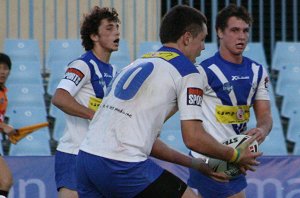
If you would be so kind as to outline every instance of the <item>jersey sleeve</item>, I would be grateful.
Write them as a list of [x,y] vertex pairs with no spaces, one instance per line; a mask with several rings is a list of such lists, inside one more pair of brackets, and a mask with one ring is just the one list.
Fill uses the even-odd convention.
[[262,77],[259,83],[257,88],[257,92],[255,98],[255,100],[270,100],[269,91],[270,82],[268,74],[265,68],[261,68],[263,69],[262,76]]
[[202,110],[201,108],[203,96],[203,92],[201,82],[200,74],[198,73],[193,73],[183,77],[182,77],[179,83],[177,91],[178,101],[178,107],[180,114],[180,119],[183,120],[202,120]]
[[68,67],[63,78],[58,85],[57,89],[58,87],[67,91],[74,97],[81,88],[90,78],[90,71],[88,66],[84,61],[80,60],[75,60],[77,61],[72,62]]

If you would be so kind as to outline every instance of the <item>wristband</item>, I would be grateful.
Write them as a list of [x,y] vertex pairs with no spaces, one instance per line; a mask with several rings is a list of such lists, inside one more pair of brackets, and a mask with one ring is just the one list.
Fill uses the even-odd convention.
[[229,161],[230,163],[234,163],[235,162],[239,159],[240,153],[238,149],[234,149],[234,152],[230,160]]

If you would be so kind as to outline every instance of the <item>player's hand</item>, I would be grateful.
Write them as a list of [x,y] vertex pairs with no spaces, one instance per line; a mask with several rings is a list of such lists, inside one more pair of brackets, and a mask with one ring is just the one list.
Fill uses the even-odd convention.
[[221,182],[228,182],[229,180],[229,176],[222,172],[215,172],[207,165],[203,159],[199,158],[192,158],[192,168],[193,168],[199,171],[209,177],[210,177],[215,180]]
[[256,141],[257,139],[258,144],[260,144],[265,140],[267,132],[266,134],[263,129],[259,128],[253,128],[243,133],[246,135],[252,136],[256,136]]
[[5,124],[5,125],[2,126],[2,129],[5,134],[9,136],[10,135],[12,135],[16,133],[16,130],[10,125]]
[[248,173],[245,173],[249,170],[253,172],[257,171],[256,170],[253,166],[246,165],[248,166],[239,166],[239,169],[242,174],[246,175]]
[[240,145],[236,148],[239,154],[239,156],[237,160],[234,163],[238,164],[240,166],[245,166],[250,168],[250,167],[259,165],[260,163],[255,159],[263,154],[261,153],[263,152],[251,152],[249,148],[250,144],[251,144],[256,140],[256,136],[252,136],[252,137]]

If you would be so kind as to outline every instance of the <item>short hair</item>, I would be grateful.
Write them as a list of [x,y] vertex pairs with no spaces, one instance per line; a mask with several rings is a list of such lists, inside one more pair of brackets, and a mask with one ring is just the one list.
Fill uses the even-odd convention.
[[184,5],[177,5],[172,8],[168,13],[166,13],[162,20],[160,28],[160,39],[162,44],[166,43],[171,42],[175,43],[184,33],[189,32],[191,33],[193,37],[196,37],[199,33],[203,31],[203,25],[207,23],[207,20],[205,16],[198,10],[194,8]]
[[230,17],[235,17],[242,20],[251,26],[253,21],[252,18],[246,9],[242,6],[238,6],[234,4],[231,4],[221,10],[219,12],[216,18],[215,29],[217,32],[219,28],[220,29],[223,31],[224,31],[228,24],[227,24]]
[[103,19],[107,19],[108,21],[112,21],[118,23],[120,23],[120,19],[118,18],[118,14],[116,10],[113,8],[104,7],[100,8],[99,6],[94,6],[90,13],[84,15],[84,16],[80,31],[82,41],[82,45],[85,49],[86,51],[89,50],[93,49],[94,45],[94,44],[90,37],[93,34],[97,34],[99,26],[100,26]]
[[0,64],[6,64],[8,67],[10,71],[11,69],[11,60],[9,56],[3,53],[0,53]]

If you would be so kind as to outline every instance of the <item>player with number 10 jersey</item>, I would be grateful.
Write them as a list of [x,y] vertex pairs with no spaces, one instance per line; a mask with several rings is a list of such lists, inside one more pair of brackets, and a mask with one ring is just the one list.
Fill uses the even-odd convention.
[[[93,173],[98,175],[97,180],[98,180],[97,187],[103,192],[107,191],[114,192],[119,196],[126,197],[132,197],[145,188],[162,174],[163,169],[148,159],[153,145],[161,130],[164,120],[179,109],[181,120],[195,119],[200,120],[201,118],[199,97],[201,93],[199,87],[200,75],[195,66],[178,50],[174,48],[162,47],[158,52],[146,54],[122,70],[114,79],[111,87],[90,124],[89,131],[81,146],[78,161],[88,164],[98,161],[103,160],[106,165],[101,166],[97,165],[98,170]],[[114,178],[109,174],[105,180],[105,176],[111,172],[116,173],[123,171],[126,176],[125,183],[122,174],[117,174],[119,178]],[[98,158],[82,158],[82,153],[98,157]],[[85,178],[79,173],[79,177],[83,183]],[[109,177],[113,186],[106,182]],[[142,175],[140,179],[135,178],[138,175]],[[132,165],[136,170],[132,172]],[[104,196],[112,196],[110,193]],[[130,178],[131,174],[136,176]]]

